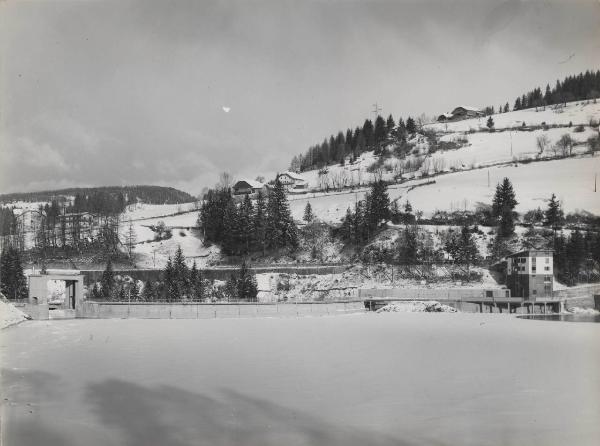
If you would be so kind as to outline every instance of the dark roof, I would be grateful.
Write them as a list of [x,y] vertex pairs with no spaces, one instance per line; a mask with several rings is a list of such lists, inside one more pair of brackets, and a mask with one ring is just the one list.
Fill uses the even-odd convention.
[[533,253],[538,253],[553,254],[553,250],[551,249],[528,249],[530,250],[525,250],[505,256],[508,258],[520,257],[529,256]]

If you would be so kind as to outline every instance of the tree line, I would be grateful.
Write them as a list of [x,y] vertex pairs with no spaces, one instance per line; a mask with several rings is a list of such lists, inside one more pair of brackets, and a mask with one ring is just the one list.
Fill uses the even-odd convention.
[[15,201],[38,202],[50,201],[59,197],[66,197],[79,195],[88,196],[98,193],[102,193],[115,196],[121,194],[126,197],[129,204],[139,200],[145,203],[154,204],[176,204],[196,201],[193,196],[180,190],[170,187],[142,185],[134,185],[132,186],[115,186],[84,188],[71,188],[56,190],[52,190],[33,192],[25,192],[5,194],[0,194],[0,201],[5,203]]
[[318,169],[333,164],[345,164],[347,158],[353,163],[363,152],[374,151],[376,155],[380,155],[387,144],[405,142],[409,136],[415,134],[418,128],[424,123],[423,119],[408,117],[405,122],[401,119],[396,123],[391,113],[387,119],[378,115],[374,122],[369,119],[365,120],[362,127],[340,131],[336,134],[324,139],[322,143],[309,147],[305,153],[295,156],[291,161],[290,169],[294,171],[304,171]]
[[600,97],[600,70],[594,71],[587,70],[585,73],[565,77],[562,81],[557,80],[555,85],[552,89],[548,83],[544,91],[539,87],[523,94],[514,100],[513,110],[519,110],[528,108],[539,107],[562,104],[573,101],[586,100],[594,100]]

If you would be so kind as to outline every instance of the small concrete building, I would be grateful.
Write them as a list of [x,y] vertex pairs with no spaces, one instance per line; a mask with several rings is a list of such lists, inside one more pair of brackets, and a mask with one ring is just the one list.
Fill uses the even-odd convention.
[[35,273],[28,276],[29,285],[29,303],[32,305],[48,305],[48,281],[65,281],[65,297],[63,310],[74,310],[78,307],[84,296],[84,275],[77,270],[54,270],[50,269],[43,273]]
[[517,297],[522,297],[528,300],[535,300],[536,297],[543,297],[547,298],[552,296],[553,288],[553,250],[539,250],[533,249],[523,251],[507,256],[507,286],[511,291],[512,296]]

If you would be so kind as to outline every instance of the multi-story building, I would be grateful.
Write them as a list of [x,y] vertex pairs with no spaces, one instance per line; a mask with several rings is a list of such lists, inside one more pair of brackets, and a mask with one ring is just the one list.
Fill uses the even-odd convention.
[[511,291],[512,297],[522,297],[526,299],[533,300],[537,297],[551,297],[553,290],[553,250],[541,250],[531,249],[507,256],[507,286]]

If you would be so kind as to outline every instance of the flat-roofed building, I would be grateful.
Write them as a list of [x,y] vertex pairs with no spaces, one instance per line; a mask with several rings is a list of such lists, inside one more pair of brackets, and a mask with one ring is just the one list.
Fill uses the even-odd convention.
[[537,297],[551,297],[553,290],[553,250],[542,250],[532,249],[523,251],[507,256],[507,286],[511,291],[512,296],[533,300]]

